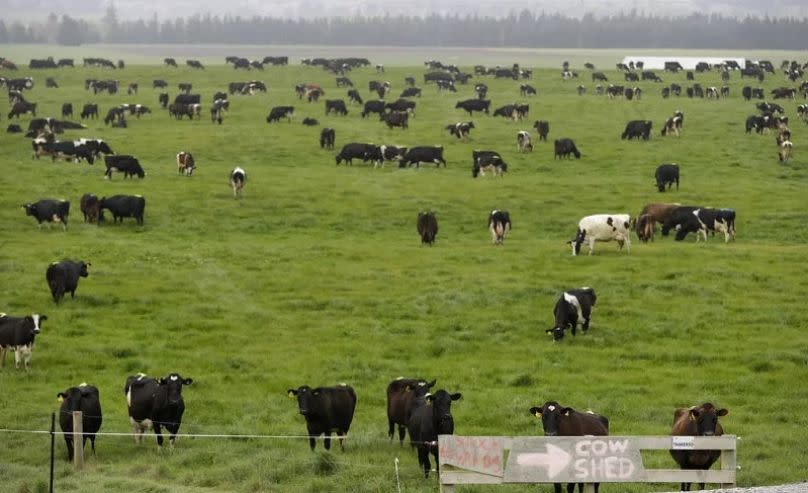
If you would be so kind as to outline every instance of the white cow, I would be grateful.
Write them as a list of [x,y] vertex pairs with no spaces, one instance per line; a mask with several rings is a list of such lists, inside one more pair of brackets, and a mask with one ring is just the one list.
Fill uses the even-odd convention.
[[625,243],[628,252],[630,252],[630,214],[598,214],[596,215],[586,216],[579,221],[577,233],[575,239],[569,242],[572,246],[572,253],[574,257],[579,253],[583,243],[587,242],[589,247],[589,255],[592,255],[594,247],[595,241],[617,241],[621,250]]

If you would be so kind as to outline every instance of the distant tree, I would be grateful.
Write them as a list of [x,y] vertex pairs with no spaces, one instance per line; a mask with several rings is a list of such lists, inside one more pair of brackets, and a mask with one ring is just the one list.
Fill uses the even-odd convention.
[[9,42],[9,35],[5,23],[1,18],[0,21],[0,43],[4,44]]
[[84,40],[84,36],[79,22],[67,15],[63,15],[61,22],[58,26],[56,39],[57,43],[61,45],[76,46],[80,45]]

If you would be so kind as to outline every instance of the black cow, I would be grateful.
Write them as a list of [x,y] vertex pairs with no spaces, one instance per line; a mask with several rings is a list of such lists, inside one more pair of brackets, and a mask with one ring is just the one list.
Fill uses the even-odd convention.
[[664,192],[667,184],[667,189],[670,190],[675,182],[678,191],[679,187],[679,164],[661,164],[656,169],[655,174],[656,184],[659,192]]
[[564,332],[567,328],[571,328],[573,337],[576,335],[577,327],[580,323],[584,332],[588,330],[591,317],[591,312],[596,302],[596,295],[593,289],[588,287],[579,288],[565,291],[558,300],[554,308],[555,323],[554,328],[545,330],[547,334],[552,334],[555,341],[560,341],[564,336]]
[[420,97],[422,92],[421,88],[413,87],[407,87],[402,92],[399,98],[414,97]]
[[319,125],[319,121],[315,119],[310,117],[306,117],[302,120],[302,124],[308,126],[315,126]]
[[438,468],[438,435],[451,435],[454,431],[454,424],[451,412],[451,403],[458,400],[463,396],[459,393],[450,394],[444,390],[439,390],[434,394],[420,394],[425,391],[421,387],[415,397],[415,401],[407,427],[410,435],[411,444],[417,448],[419,464],[423,469],[425,477],[428,477],[431,467],[429,456],[431,451]]
[[173,58],[164,58],[164,63],[165,65],[175,67],[175,68],[178,67],[178,66],[175,59]]
[[86,103],[88,104],[84,104],[83,108],[80,114],[80,119],[94,118],[98,118],[98,104]]
[[421,162],[434,162],[439,167],[441,163],[446,167],[446,162],[443,157],[443,146],[418,146],[409,148],[404,157],[400,162],[399,167],[406,167],[412,164],[416,164],[416,167],[419,167]]
[[[407,379],[400,377],[391,382],[387,388],[387,410],[389,429],[388,434],[390,441],[392,441],[396,425],[398,425],[399,437],[402,446],[406,432],[406,427],[410,419],[417,395],[422,397],[435,385],[436,381],[429,382],[421,379]],[[429,212],[425,213],[419,213],[419,225],[422,214],[433,214]],[[437,232],[437,225],[435,222],[435,229]]]
[[391,111],[408,112],[415,116],[416,102],[400,98],[392,103],[388,103],[385,105],[385,109]]
[[648,140],[650,137],[652,125],[652,121],[634,120],[627,123],[624,131],[621,136],[622,140],[635,138],[639,139]]
[[5,366],[5,357],[6,353],[9,349],[13,349],[15,353],[15,368],[19,368],[20,361],[24,359],[24,367],[27,371],[31,359],[32,349],[36,335],[40,333],[42,321],[47,320],[47,316],[43,315],[35,314],[23,317],[13,317],[2,313],[0,316],[0,367]]
[[64,260],[60,262],[54,262],[50,264],[46,271],[46,280],[50,289],[54,302],[58,304],[60,300],[64,297],[65,293],[70,292],[72,298],[74,298],[80,277],[88,277],[88,267],[92,264],[82,261],[78,261]]
[[131,176],[137,176],[141,179],[145,177],[145,172],[136,157],[128,155],[109,155],[104,157],[106,168],[105,176],[108,180],[112,178],[112,172],[115,171],[124,172],[124,179],[125,179]]
[[533,129],[534,127],[539,135],[539,140],[547,141],[547,137],[550,129],[548,121],[538,120],[534,122]]
[[592,72],[591,76],[593,82],[600,81],[608,82],[608,79],[604,73],[600,72]]
[[85,146],[86,148],[93,156],[97,157],[101,154],[114,154],[113,150],[110,147],[104,140],[100,139],[92,139],[80,138],[82,139],[74,140],[73,142],[75,146]]
[[167,81],[160,79],[155,79],[157,80],[153,80],[153,88],[155,89],[160,88],[164,88],[168,87],[168,85]]
[[325,100],[325,114],[327,115],[331,113],[332,111],[336,113],[344,116],[348,114],[348,110],[347,109],[344,101],[340,99],[335,100]]
[[505,237],[510,230],[512,225],[508,211],[492,210],[488,217],[488,228],[491,233],[493,242],[496,245],[502,245]]
[[332,432],[336,431],[340,443],[340,447],[344,452],[344,439],[348,432],[352,421],[357,399],[353,388],[345,384],[334,387],[320,387],[314,388],[304,385],[296,389],[288,389],[289,398],[296,398],[298,402],[299,413],[305,417],[309,438],[310,449],[314,451],[317,437],[325,434],[324,445],[326,451],[330,449]]
[[383,114],[381,118],[390,129],[396,127],[400,127],[407,130],[408,126],[409,113],[397,111],[392,112]]
[[326,149],[333,149],[335,142],[335,129],[326,127],[321,130],[320,139],[320,147]]
[[138,225],[143,225],[144,220],[145,198],[139,195],[115,195],[108,198],[104,196],[99,202],[100,209],[108,209],[113,216],[113,223],[119,222],[123,223],[123,218],[128,217],[133,217]]
[[102,413],[98,388],[94,386],[83,383],[78,386],[69,388],[63,392],[57,393],[57,398],[61,402],[59,422],[68,451],[68,460],[72,461],[74,453],[73,434],[73,412],[80,411],[82,415],[82,449],[89,437],[94,455],[95,453],[95,435],[100,429],[102,422]]
[[177,104],[189,105],[196,104],[201,104],[201,94],[191,94],[179,93],[175,98],[173,102]]
[[33,216],[38,222],[40,229],[43,221],[50,222],[57,222],[62,224],[64,230],[66,230],[69,213],[70,202],[66,201],[51,199],[43,199],[33,203],[29,203],[22,206],[28,216]]
[[385,111],[385,102],[382,100],[366,101],[361,115],[364,119],[366,117],[371,113],[375,113],[379,114],[381,118]]
[[[438,224],[434,213],[430,211],[425,211],[423,212],[419,212],[417,218],[417,230],[421,238],[422,244],[433,245],[438,231]],[[403,425],[406,421],[400,423],[400,437],[402,441],[404,436],[403,429]],[[388,387],[388,416],[389,412],[390,387]],[[390,435],[392,439],[392,420],[390,423]]]
[[571,153],[577,159],[581,158],[581,154],[577,148],[573,140],[568,138],[562,138],[554,141],[554,158],[569,158]]
[[200,61],[191,59],[187,59],[189,60],[186,60],[186,63],[189,67],[197,69],[204,69],[204,67],[201,63]]
[[488,114],[491,102],[490,100],[476,99],[471,99],[457,102],[455,107],[456,109],[460,108],[468,112],[471,117],[474,111],[480,111]]
[[670,215],[663,224],[661,230],[663,236],[668,236],[670,230],[675,229],[676,233],[675,240],[680,241],[684,240],[688,233],[692,232],[697,233],[697,241],[699,235],[703,235],[706,240],[706,228],[699,220],[696,214],[703,207],[693,206],[680,206],[673,210]]
[[269,114],[266,119],[267,123],[270,123],[280,121],[281,118],[286,118],[291,123],[292,116],[294,115],[294,106],[276,106],[271,109]]
[[352,166],[352,159],[362,159],[364,162],[368,160],[367,156],[372,151],[375,146],[373,144],[357,143],[349,143],[344,145],[336,157],[336,165],[340,165],[343,161]]
[[486,95],[487,95],[488,87],[485,83],[479,83],[475,85],[474,89],[478,96],[478,99],[485,99]]
[[61,111],[62,118],[73,117],[73,108],[72,103],[63,103]]
[[185,409],[182,393],[183,387],[193,384],[193,378],[184,378],[177,373],[171,373],[164,378],[154,379],[141,374],[127,378],[124,389],[127,401],[128,411],[137,443],[142,441],[144,431],[153,426],[159,448],[163,446],[162,426],[166,428],[170,434],[169,441],[173,449]]
[[25,114],[30,113],[35,117],[36,113],[37,103],[32,103],[24,101],[16,101],[12,106],[7,118],[10,119],[14,117],[18,117]]
[[7,128],[7,133],[22,133],[23,131],[21,127],[17,124],[9,124]]
[[357,89],[350,89],[347,94],[349,101],[350,102],[354,102],[359,104],[363,104],[363,100]]
[[[543,429],[546,436],[605,436],[609,434],[609,423],[608,418],[591,412],[581,413],[576,411],[572,408],[560,406],[556,401],[548,401],[541,407],[531,407],[529,412],[542,420]],[[561,483],[554,483],[554,493],[561,493]],[[574,493],[574,483],[567,483],[567,493]],[[579,492],[583,492],[583,484],[579,482]],[[595,493],[599,488],[599,483],[594,483]]]
[[467,138],[469,137],[470,131],[471,129],[475,128],[474,122],[468,121],[470,122],[459,122],[452,124],[447,125],[445,129],[449,131],[451,135],[455,135],[458,139]]

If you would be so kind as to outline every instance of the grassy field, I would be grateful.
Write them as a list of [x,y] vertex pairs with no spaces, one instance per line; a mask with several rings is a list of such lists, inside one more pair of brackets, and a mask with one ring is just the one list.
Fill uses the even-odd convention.
[[[84,381],[100,387],[105,432],[130,432],[123,386],[126,376],[141,371],[159,377],[175,371],[195,381],[183,391],[187,408],[181,433],[302,435],[306,426],[286,388],[347,382],[357,390],[358,406],[345,452],[310,452],[304,439],[180,439],[174,452],[158,452],[152,437],[139,447],[129,437],[99,436],[96,454],[79,473],[67,463],[64,441],[57,441],[56,491],[105,492],[375,492],[396,490],[395,458],[400,458],[403,492],[437,491],[436,479],[423,480],[414,451],[386,442],[385,386],[399,375],[437,378],[439,387],[464,395],[453,407],[457,435],[541,435],[541,424],[526,410],[547,400],[609,416],[613,435],[668,435],[674,408],[710,401],[731,411],[722,421],[727,433],[739,435],[739,485],[765,485],[806,479],[808,326],[801,293],[806,292],[808,162],[801,150],[806,130],[794,111],[801,101],[785,101],[797,154],[787,166],[777,162],[774,135],[745,135],[743,122],[756,109],[739,96],[744,82],[733,73],[730,98],[722,100],[661,99],[657,83],[639,83],[647,91],[640,102],[596,97],[584,69],[579,82],[561,82],[557,68],[537,71],[533,82],[539,96],[521,99],[517,82],[487,79],[494,107],[517,101],[531,103],[530,120],[521,123],[475,115],[471,142],[456,141],[442,127],[468,118],[453,105],[473,95],[472,84],[451,95],[426,85],[408,130],[390,130],[352,105],[348,117],[324,116],[323,102],[309,104],[294,97],[294,83],[321,82],[329,98],[346,98],[329,73],[297,65],[244,74],[221,64],[199,71],[142,65],[115,72],[81,68],[17,73],[36,77],[37,85],[25,97],[39,104],[39,116],[58,116],[62,102],[98,102],[102,111],[124,102],[147,104],[154,111],[124,129],[110,129],[97,120],[60,138],[103,137],[117,153],[136,155],[148,173],[144,180],[103,179],[104,166],[32,160],[29,139],[0,133],[0,294],[0,311],[18,316],[34,312],[47,315],[28,373],[7,364],[0,372],[0,429],[47,430],[58,392]],[[644,246],[634,239],[630,256],[611,243],[597,245],[594,256],[571,257],[568,245],[580,216],[603,212],[636,213],[653,200],[737,209],[738,241],[678,242],[666,237]],[[334,166],[334,154],[317,146],[320,128],[302,126],[305,115],[337,130],[337,149],[351,141],[409,145],[444,145],[448,167],[411,169]],[[177,82],[192,82],[207,110],[212,94],[234,80],[262,79],[270,86],[267,94],[231,97],[231,110],[220,127],[208,120],[174,122],[158,105],[152,79],[168,79],[174,97]],[[49,436],[0,432],[0,490],[14,492],[46,490]],[[552,307],[563,289],[592,285],[599,294],[589,333],[555,344],[543,331],[552,326]],[[145,226],[81,224],[80,195],[142,194],[147,201]],[[48,263],[65,258],[91,261],[90,276],[80,282],[75,298],[54,306],[44,278]],[[69,229],[38,227],[19,205],[42,198],[66,198],[72,203]],[[505,178],[471,178],[471,149],[498,149],[510,166]],[[538,143],[533,153],[517,154],[514,135],[538,118],[551,121],[550,143]],[[93,95],[82,88],[85,78],[112,78],[141,84],[139,95]],[[661,162],[678,162],[682,169],[681,190],[660,195],[653,185],[653,171]],[[486,216],[494,207],[510,211],[514,228],[502,247],[492,246]],[[415,231],[416,213],[434,209],[441,227],[435,247],[422,247]],[[649,142],[619,140],[626,121],[641,118],[655,121]],[[552,138],[573,137],[583,153],[582,160],[553,161]],[[243,199],[234,200],[226,180],[230,168],[244,166],[249,176]],[[678,108],[686,114],[682,137],[659,137],[660,124]],[[192,151],[200,168],[190,179],[176,174],[175,153]],[[422,64],[387,70],[396,97],[407,74],[421,80]],[[296,105],[293,123],[266,124],[270,106]],[[602,485],[603,493],[671,490],[676,485]],[[364,97],[376,71],[367,67],[349,74]],[[462,492],[525,492],[525,487],[473,487]],[[675,467],[666,453],[647,457],[656,466]],[[717,73],[696,76],[702,86],[721,85]],[[762,84],[767,89],[789,84],[778,74]],[[684,75],[665,75],[665,81],[687,85]],[[47,76],[55,77],[61,88],[45,89]],[[575,94],[577,83],[587,85],[588,95]],[[469,54],[464,69],[479,61]]]

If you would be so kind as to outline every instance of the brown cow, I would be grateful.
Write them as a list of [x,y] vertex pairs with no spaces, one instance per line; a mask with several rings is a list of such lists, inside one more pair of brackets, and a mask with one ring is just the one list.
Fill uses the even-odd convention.
[[412,411],[415,406],[416,394],[424,395],[435,385],[436,380],[429,382],[422,379],[405,379],[403,376],[391,381],[387,388],[387,411],[389,427],[388,435],[391,442],[393,438],[395,425],[398,425],[400,443],[403,447],[403,442],[406,432],[406,427],[409,421]]
[[[576,411],[572,408],[560,406],[556,401],[548,401],[541,407],[531,407],[529,412],[542,420],[543,429],[546,436],[583,436],[587,435],[598,436],[605,436],[609,433],[608,429],[609,425],[608,418],[591,412],[581,413]],[[561,493],[561,483],[554,483],[554,493]],[[574,493],[574,483],[567,483],[567,493]],[[579,483],[579,492],[583,492],[583,483]],[[594,483],[596,493],[600,483]]]
[[[717,409],[710,403],[705,403],[698,407],[694,406],[690,408],[679,408],[675,410],[671,436],[723,436],[723,429],[717,418],[729,414],[726,409]],[[720,450],[670,450],[671,455],[681,468],[687,470],[708,470],[720,455]],[[691,483],[681,483],[681,491],[690,491]],[[700,482],[700,489],[704,489],[705,484]]]
[[195,161],[191,153],[183,151],[180,151],[176,156],[178,171],[180,174],[184,174],[188,176],[191,176],[195,168]]
[[80,207],[83,214],[85,223],[96,223],[104,220],[102,211],[100,205],[100,201],[96,195],[89,193],[85,193],[80,200]]
[[[664,224],[676,208],[682,204],[676,203],[650,203],[645,205],[638,215],[635,225],[635,230],[640,240],[646,242],[653,237],[655,230],[655,223]],[[645,215],[649,216],[649,219],[644,219],[642,224],[640,218]]]

